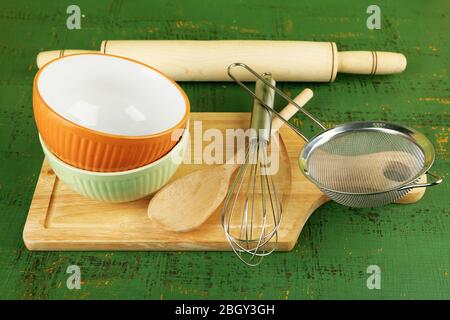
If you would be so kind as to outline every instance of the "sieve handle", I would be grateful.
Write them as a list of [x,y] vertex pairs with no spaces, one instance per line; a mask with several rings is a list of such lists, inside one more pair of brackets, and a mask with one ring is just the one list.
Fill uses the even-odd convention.
[[433,181],[428,183],[420,183],[407,185],[400,188],[399,190],[411,189],[425,187],[429,187],[434,186],[439,184],[443,181],[442,177],[436,176],[429,172],[426,172],[427,175],[432,177],[433,179]]
[[301,137],[307,142],[309,142],[305,135],[278,112],[273,109],[268,105],[250,89],[245,85],[233,74],[232,70],[237,67],[243,68],[253,75],[267,86],[273,89],[277,93],[281,96],[292,105],[294,106],[320,127],[322,130],[326,130],[326,128],[321,122],[295,102],[294,100],[287,96],[284,92],[277,88],[271,83],[265,79],[254,70],[245,64],[243,63],[234,63],[228,66],[227,70],[229,77],[233,80],[255,99],[267,110],[272,113],[292,129],[295,133]]

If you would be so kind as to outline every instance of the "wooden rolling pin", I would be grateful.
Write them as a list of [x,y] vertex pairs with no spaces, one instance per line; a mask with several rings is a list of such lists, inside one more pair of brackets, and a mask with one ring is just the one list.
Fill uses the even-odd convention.
[[[402,72],[406,67],[407,62],[405,56],[399,53],[374,51],[348,51],[338,52],[335,42],[247,40],[214,40],[210,41],[172,40],[104,40],[99,52],[126,57],[142,62],[159,70],[178,81],[231,81],[227,74],[227,68],[231,63],[240,62],[247,64],[258,72],[271,72],[278,81],[331,82],[335,80],[337,72],[372,75],[393,74]],[[59,50],[38,53],[37,64],[39,68],[49,61],[62,56],[79,53],[94,52],[98,51],[76,50]],[[237,70],[237,75],[244,81],[254,81],[251,75],[244,72],[240,75]]]

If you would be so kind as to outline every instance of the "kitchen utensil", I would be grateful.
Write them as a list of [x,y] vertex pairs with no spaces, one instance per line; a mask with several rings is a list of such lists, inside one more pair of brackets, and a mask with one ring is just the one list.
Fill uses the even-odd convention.
[[[76,250],[87,251],[91,250],[122,251],[136,250],[141,251],[149,250],[164,251],[172,250],[179,251],[227,251],[232,250],[224,235],[221,218],[222,205],[200,226],[191,232],[179,233],[166,230],[158,223],[148,218],[147,213],[148,203],[152,195],[135,201],[123,203],[109,203],[92,200],[77,193],[59,179],[49,165],[47,157],[41,169],[24,228],[23,237],[26,247],[31,250]],[[279,150],[280,160],[284,165],[279,168],[278,188],[282,194],[283,221],[278,230],[277,251],[288,251],[293,249],[304,224],[314,211],[330,199],[302,174],[298,168],[298,152],[306,144],[290,129],[284,126],[280,128]],[[235,130],[239,128],[247,128],[250,120],[250,113],[194,113],[190,117],[190,137],[195,135],[194,122],[201,121],[203,130],[219,130],[222,135],[226,137],[226,130]],[[204,149],[199,152],[185,152],[185,160],[172,177],[172,181],[196,171],[210,168],[211,164],[200,161]],[[412,204],[424,195],[425,188],[416,188],[400,200]],[[195,150],[196,139],[190,139],[190,150]],[[208,144],[203,143],[201,147],[206,148]],[[225,160],[225,154],[219,154]],[[175,195],[174,202],[180,195]],[[345,207],[340,211],[346,211]]]
[[[261,103],[268,111],[273,113],[289,126],[308,143],[302,150],[299,160],[300,168],[306,177],[318,186],[331,199],[343,205],[354,207],[374,207],[388,204],[396,201],[415,188],[433,186],[441,183],[442,179],[428,172],[434,161],[435,154],[432,144],[424,135],[417,131],[397,124],[379,121],[354,122],[340,125],[325,131],[316,136],[309,142],[305,135],[275,111],[232,74],[232,70],[237,67],[242,68],[274,90],[294,106],[295,102],[252,69],[243,63],[234,63],[228,67],[229,76],[239,84],[244,90]],[[305,110],[297,106],[309,119],[325,130],[324,125]],[[435,180],[429,183],[416,183],[418,179],[425,173]]]
[[182,137],[172,150],[161,158],[145,166],[135,169],[118,172],[95,172],[83,170],[69,165],[65,163],[52,154],[47,147],[41,136],[39,137],[44,153],[48,160],[50,165],[60,180],[82,195],[94,200],[109,202],[123,202],[132,201],[144,197],[157,190],[167,183],[179,166],[183,158],[189,138],[189,131],[185,129]]
[[[106,40],[102,42],[100,52],[122,56],[134,59],[152,66],[162,71],[177,81],[230,81],[226,71],[227,66],[236,61],[240,61],[251,65],[260,73],[270,70],[277,81],[307,81],[330,82],[334,81],[338,72],[373,75],[401,73],[405,68],[407,63],[404,55],[399,53],[372,51],[348,51],[338,52],[336,44],[332,42],[254,40],[210,40],[204,41],[192,40],[124,40]],[[41,52],[37,57],[37,63],[39,67],[51,60],[62,56],[87,51],[83,50],[56,50],[58,51]],[[252,80],[247,74],[243,73],[239,75],[242,81]]]
[[[430,141],[418,131],[398,124],[379,121],[369,122],[356,122],[339,125],[322,133],[311,140],[303,150],[300,156],[299,162],[301,171],[322,190],[327,196],[339,203],[353,207],[374,207],[388,204],[396,201],[408,193],[411,189],[420,187],[433,186],[441,183],[442,179],[428,172],[434,161],[435,156],[434,149]],[[435,180],[425,184],[417,183],[416,180],[425,173]]]
[[[204,223],[222,202],[228,192],[229,184],[232,175],[239,166],[239,164],[230,164],[229,162],[222,165],[203,170],[199,170],[184,176],[166,185],[156,193],[149,203],[148,210],[148,216],[153,220],[159,223],[167,230],[179,232],[190,231],[197,228]],[[313,96],[313,92],[309,89],[305,89],[293,99],[297,104],[302,106],[308,102]],[[280,113],[286,119],[290,119],[298,110],[294,105],[288,104]],[[272,133],[278,130],[284,123],[275,117],[272,122]],[[172,201],[176,197],[177,201]]]
[[158,71],[141,63],[120,57],[100,54],[81,54],[59,58],[49,63],[36,74],[33,91],[33,103],[35,119],[40,133],[46,145],[52,153],[68,164],[85,170],[107,172],[124,171],[144,166],[164,156],[178,141],[189,117],[189,102],[187,96],[177,84]]
[[[250,266],[257,266],[266,255],[270,254],[275,248],[278,238],[277,231],[280,225],[283,211],[281,201],[283,195],[279,192],[274,172],[270,172],[269,147],[272,116],[269,111],[259,105],[258,99],[254,101],[251,120],[250,133],[245,154],[245,162],[240,167],[231,185],[224,204],[222,221],[225,234],[233,250],[242,262]],[[265,81],[256,80],[255,93],[268,106],[273,109],[275,95],[274,90],[263,84],[268,82],[275,86],[275,81],[270,73],[266,73],[261,76]],[[273,239],[272,248],[268,250],[268,244]],[[283,166],[282,162],[279,166]]]

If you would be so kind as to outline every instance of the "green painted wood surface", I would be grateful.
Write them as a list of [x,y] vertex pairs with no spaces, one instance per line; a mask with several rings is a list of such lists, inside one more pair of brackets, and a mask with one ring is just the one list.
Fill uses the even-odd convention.
[[[401,75],[378,77],[340,75],[333,84],[280,84],[283,89],[294,95],[307,85],[315,90],[316,95],[307,108],[330,125],[354,120],[377,119],[396,121],[421,130],[434,142],[437,155],[434,171],[447,176],[449,167],[448,155],[449,113],[449,1],[376,1],[382,12],[382,30],[368,30],[366,9],[373,1],[213,1],[103,1],[14,1],[0,2],[0,298],[51,299],[102,298],[150,298],[159,299],[182,298],[278,298],[282,299],[349,298],[376,299],[450,298],[450,235],[449,190],[447,183],[428,191],[420,203],[406,206],[394,205],[376,209],[355,210],[330,203],[319,209],[306,224],[294,251],[274,254],[256,269],[250,269],[238,262],[232,253],[142,252],[28,252],[22,242],[22,231],[43,157],[32,115],[31,92],[32,80],[36,71],[35,56],[41,50],[65,48],[97,49],[102,39],[286,39],[336,41],[340,49],[375,49],[404,52],[408,58],[408,69]],[[227,83],[181,83],[191,100],[193,111],[247,111],[251,104],[249,98],[234,85]],[[84,15],[81,30],[68,30],[65,23],[67,5],[77,3]],[[83,287],[72,291],[66,288],[66,267],[72,264],[80,265]],[[382,268],[381,290],[368,290],[366,268],[374,263]],[[297,125],[309,128],[300,117],[295,120]]]

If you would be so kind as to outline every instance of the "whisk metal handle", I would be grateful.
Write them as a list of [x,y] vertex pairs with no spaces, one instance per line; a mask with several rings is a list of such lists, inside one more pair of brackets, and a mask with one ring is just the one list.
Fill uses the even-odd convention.
[[[267,141],[268,142],[270,140],[272,117],[270,112],[265,108],[261,107],[259,100],[254,100],[250,127],[252,129],[250,132],[250,138],[251,140],[255,139]],[[258,80],[255,85],[255,95],[264,101],[265,104],[269,106],[273,109],[274,101],[274,90],[267,86],[262,81]],[[264,73],[263,76],[265,80],[269,82],[273,85],[275,85],[275,81],[270,73]]]
[[425,187],[429,187],[434,186],[439,184],[443,181],[442,177],[435,175],[429,172],[426,172],[426,175],[431,176],[433,179],[433,181],[428,183],[419,183],[411,184],[401,187],[399,190],[411,189]]
[[309,141],[307,137],[296,127],[283,117],[280,113],[273,109],[268,105],[250,89],[245,85],[233,74],[232,70],[237,67],[243,68],[252,74],[266,85],[274,90],[278,94],[291,104],[293,105],[315,123],[323,130],[326,130],[326,127],[317,119],[307,111],[300,106],[292,99],[286,95],[283,91],[279,89],[274,86],[246,64],[237,62],[232,64],[228,66],[227,70],[228,76],[232,79],[240,86],[249,94],[255,99],[259,101],[261,105],[276,116],[287,125],[298,135],[304,139],[307,143]]

